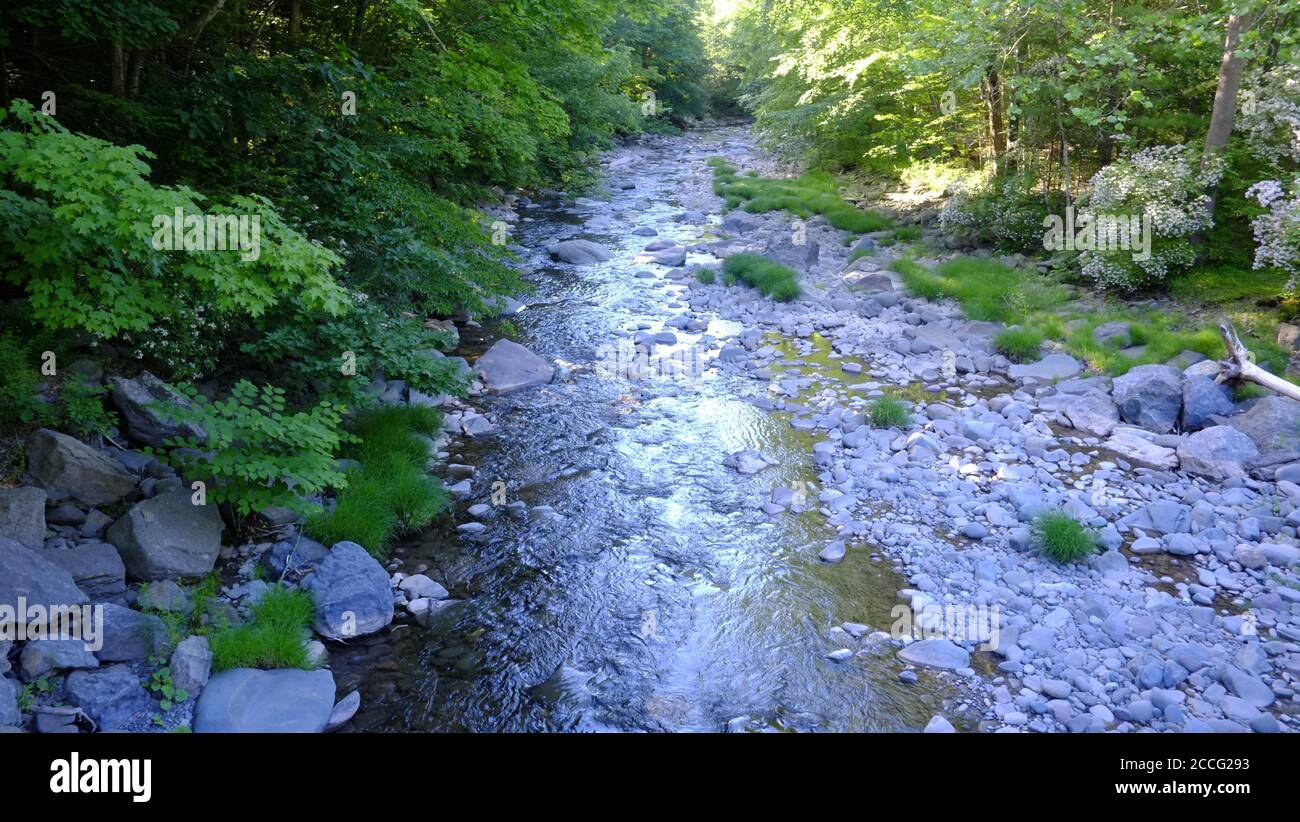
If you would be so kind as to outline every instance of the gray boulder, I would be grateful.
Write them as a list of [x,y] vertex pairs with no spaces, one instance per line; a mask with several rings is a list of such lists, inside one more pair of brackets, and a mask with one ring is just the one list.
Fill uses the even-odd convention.
[[583,265],[612,260],[612,253],[598,244],[587,240],[576,239],[556,243],[547,247],[547,251],[553,260],[578,265]]
[[0,489],[0,535],[14,540],[29,548],[38,549],[43,547],[46,529],[45,506],[47,495],[45,491],[34,487],[22,487],[11,489]]
[[1082,364],[1075,358],[1067,354],[1055,353],[1046,356],[1034,363],[1012,365],[1008,372],[1011,378],[1019,380],[1032,379],[1043,381],[1063,380],[1074,376],[1082,371]]
[[1164,365],[1142,365],[1113,380],[1113,398],[1119,408],[1121,418],[1127,422],[1158,433],[1171,432],[1179,420],[1182,404],[1182,374],[1178,369]]
[[550,383],[554,376],[555,367],[523,346],[508,339],[500,339],[476,362],[475,368],[490,391],[502,394],[534,386]]
[[1212,415],[1228,416],[1234,412],[1234,405],[1231,390],[1225,385],[1216,384],[1212,378],[1196,374],[1184,375],[1182,391],[1183,406],[1182,413],[1182,430],[1187,431],[1194,431],[1204,427]]
[[142,685],[140,679],[126,666],[119,665],[95,670],[76,670],[67,677],[65,686],[68,702],[79,708],[94,721],[100,730],[122,730],[142,725],[144,718],[154,710],[154,703]]
[[138,662],[163,653],[167,650],[171,640],[166,626],[160,618],[151,614],[147,614],[113,603],[102,603],[101,607],[103,616],[102,637],[102,646],[93,652],[101,662]]
[[85,647],[87,643],[77,639],[48,639],[46,640],[30,640],[25,643],[19,658],[23,676],[29,681],[55,671],[71,669],[90,669],[99,667],[99,662],[95,655]]
[[22,716],[18,706],[18,696],[21,690],[19,684],[15,681],[6,677],[0,676],[0,726],[19,726],[22,722]]
[[1228,424],[1249,436],[1263,453],[1278,451],[1300,450],[1300,402],[1276,395],[1270,395],[1257,400],[1246,412],[1230,417]]
[[780,264],[801,272],[807,273],[818,262],[820,254],[819,244],[811,239],[801,244],[785,241],[774,243],[770,243],[764,253],[766,257]]
[[117,549],[109,544],[95,541],[81,544],[71,549],[54,549],[41,552],[42,557],[51,563],[64,569],[70,574],[77,587],[94,600],[111,598],[125,593],[125,568]]
[[133,440],[152,446],[162,446],[172,438],[194,439],[206,443],[207,433],[197,424],[172,421],[158,410],[163,405],[174,405],[189,409],[192,405],[185,396],[146,370],[133,380],[115,376],[109,380],[111,397],[121,414],[123,423],[127,433]]
[[149,580],[203,576],[212,570],[220,552],[223,524],[216,505],[194,505],[189,490],[175,489],[139,503],[107,530],[107,538],[120,552],[128,574],[134,579]]
[[320,733],[326,729],[335,703],[335,684],[332,674],[326,669],[307,671],[292,669],[266,670],[241,668],[224,671],[212,677],[203,689],[195,708],[193,730],[198,733]]
[[306,578],[304,585],[312,594],[316,604],[315,630],[324,637],[337,640],[349,639],[379,631],[392,622],[394,609],[388,574],[380,563],[361,546],[353,542],[343,541],[334,545],[315,573]]
[[1119,409],[1109,397],[1095,392],[1090,392],[1073,399],[1061,409],[1061,415],[1072,428],[1101,437],[1109,437],[1119,421]]
[[40,605],[47,609],[56,606],[72,606],[88,603],[87,595],[76,587],[72,577],[67,571],[44,558],[45,551],[34,551],[11,539],[0,537],[0,604],[18,610],[20,597],[28,605]]
[[45,490],[52,501],[57,502],[74,499],[91,506],[112,504],[127,496],[135,489],[136,479],[121,464],[72,437],[47,429],[39,429],[31,434],[26,442],[27,472],[33,484]]
[[171,657],[169,668],[174,687],[184,689],[192,694],[197,692],[207,684],[211,675],[212,655],[207,638],[199,635],[193,635],[178,643]]
[[1259,457],[1259,451],[1252,439],[1232,426],[1220,425],[1203,429],[1188,436],[1177,449],[1181,469],[1186,472],[1203,476],[1213,480],[1222,480],[1232,477],[1243,477]]
[[1093,340],[1099,344],[1118,349],[1127,348],[1132,344],[1131,327],[1129,323],[1121,321],[1114,321],[1098,325],[1092,332]]
[[668,247],[645,251],[638,255],[638,260],[645,262],[651,262],[661,265],[672,267],[680,266],[684,264],[686,256],[686,248],[679,245],[672,245]]
[[292,538],[276,542],[263,556],[262,561],[277,578],[287,574],[296,578],[316,569],[330,551],[326,546],[304,535],[299,535]]
[[945,669],[955,669],[969,667],[970,655],[966,650],[946,639],[924,639],[906,646],[898,652],[899,657],[912,664]]

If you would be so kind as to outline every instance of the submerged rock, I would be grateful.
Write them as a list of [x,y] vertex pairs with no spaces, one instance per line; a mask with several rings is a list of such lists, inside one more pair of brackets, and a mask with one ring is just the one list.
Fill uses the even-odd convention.
[[224,671],[212,677],[202,691],[195,709],[193,729],[197,733],[321,733],[327,728],[335,703],[335,684],[332,673],[326,669],[306,671],[293,669],[263,670],[241,668]]
[[553,244],[547,247],[547,251],[551,258],[557,261],[577,265],[591,264],[611,260],[613,255],[610,251],[596,243],[586,240],[576,239],[568,240]]

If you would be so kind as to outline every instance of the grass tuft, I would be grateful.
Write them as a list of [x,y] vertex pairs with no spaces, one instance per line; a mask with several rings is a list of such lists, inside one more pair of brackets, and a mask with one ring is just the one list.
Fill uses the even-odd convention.
[[1043,335],[1033,329],[1021,327],[1013,327],[1002,331],[994,338],[994,345],[997,350],[1015,362],[1025,362],[1036,358],[1040,351],[1043,340]]
[[1058,509],[1040,514],[1034,521],[1032,527],[1032,543],[1038,552],[1058,562],[1065,563],[1078,561],[1097,553],[1100,547],[1100,539],[1096,531],[1082,524],[1064,510]]
[[797,273],[792,269],[759,254],[749,253],[742,253],[729,256],[724,260],[722,268],[727,285],[733,285],[736,281],[741,281],[757,289],[766,296],[780,302],[786,302],[796,299],[801,292],[797,279]]
[[315,611],[314,602],[308,592],[277,585],[267,590],[259,602],[252,607],[250,620],[242,625],[219,629],[209,636],[215,671],[237,668],[291,668],[310,669],[312,665],[307,653],[306,642],[310,635],[309,625]]
[[830,224],[839,229],[855,233],[878,231],[892,227],[892,220],[878,213],[858,209],[839,196],[834,178],[825,171],[811,171],[796,179],[763,178],[752,172],[744,177],[737,176],[736,170],[721,158],[711,158],[707,162],[714,170],[714,192],[725,199],[728,209],[739,207],[752,214],[784,210],[803,218],[818,214],[824,216]]
[[878,428],[903,428],[911,423],[911,416],[907,405],[899,399],[888,396],[882,396],[874,400],[870,405],[868,410],[872,426]]

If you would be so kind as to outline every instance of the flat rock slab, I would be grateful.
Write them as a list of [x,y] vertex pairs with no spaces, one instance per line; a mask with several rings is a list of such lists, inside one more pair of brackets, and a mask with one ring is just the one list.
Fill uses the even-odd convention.
[[264,670],[241,668],[221,672],[210,679],[201,694],[195,709],[193,729],[198,733],[319,733],[325,731],[335,704],[335,683],[331,672],[325,669],[306,671],[294,669]]
[[1014,379],[1021,380],[1029,378],[1046,381],[1065,379],[1075,376],[1082,371],[1082,364],[1072,356],[1057,353],[1048,355],[1035,363],[1012,365],[1009,370],[1009,375]]
[[969,667],[970,655],[967,651],[948,640],[942,639],[924,639],[911,644],[901,649],[898,653],[899,657],[912,664],[943,669],[956,669]]
[[475,363],[475,368],[489,390],[501,394],[550,383],[554,376],[555,369],[552,365],[525,347],[507,339],[500,339]]

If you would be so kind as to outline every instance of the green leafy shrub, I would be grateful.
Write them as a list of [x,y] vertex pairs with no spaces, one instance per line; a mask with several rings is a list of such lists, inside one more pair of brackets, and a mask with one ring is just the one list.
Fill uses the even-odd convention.
[[1001,353],[1016,362],[1025,362],[1038,356],[1043,340],[1042,335],[1034,329],[1019,327],[1005,329],[997,334],[994,340],[994,346]]
[[1062,509],[1043,512],[1034,520],[1031,530],[1032,543],[1039,552],[1058,562],[1067,563],[1084,559],[1096,553],[1100,547],[1099,535],[1092,529],[1084,525]]
[[308,592],[277,585],[269,588],[252,608],[249,621],[241,625],[221,628],[211,633],[209,641],[213,656],[213,669],[218,671],[240,668],[258,668],[265,669],[288,668],[310,669],[312,664],[305,644],[310,637],[309,626],[315,612],[315,604]]
[[911,415],[906,404],[897,398],[886,396],[882,396],[873,400],[868,408],[869,417],[873,427],[880,428],[902,428],[911,424]]
[[714,268],[700,267],[695,270],[696,279],[702,284],[711,285],[715,283],[716,275]]
[[74,376],[63,383],[56,402],[61,419],[60,426],[77,437],[85,438],[97,434],[102,435],[107,434],[116,425],[117,417],[115,412],[108,410],[103,399],[107,392],[103,386],[93,384],[78,376]]
[[32,422],[42,413],[42,405],[38,399],[38,373],[33,363],[28,346],[18,340],[8,331],[0,334],[0,431],[7,431],[19,425]]
[[759,254],[749,253],[742,253],[729,256],[724,260],[722,269],[728,286],[740,281],[757,289],[765,296],[780,302],[787,302],[796,299],[801,293],[797,278],[797,273],[792,269]]
[[191,407],[168,406],[162,410],[170,419],[202,425],[208,436],[206,443],[195,439],[177,439],[167,444],[187,448],[185,453],[172,452],[169,458],[179,464],[185,476],[196,479],[212,478],[216,485],[208,491],[216,501],[231,504],[240,515],[276,505],[305,513],[315,507],[310,498],[345,481],[335,459],[335,453],[348,438],[341,426],[341,409],[326,399],[308,410],[288,412],[284,389],[271,385],[257,386],[243,379],[234,386],[227,400],[210,401],[189,386],[180,386],[191,402]]
[[803,218],[816,214],[824,215],[828,222],[836,228],[854,233],[865,233],[889,228],[893,223],[890,219],[877,213],[858,209],[838,195],[833,177],[823,171],[811,171],[794,180],[767,178],[756,176],[737,177],[734,168],[722,160],[711,163],[715,176],[714,191],[725,199],[729,208],[742,207],[746,212],[757,213],[784,210]]

